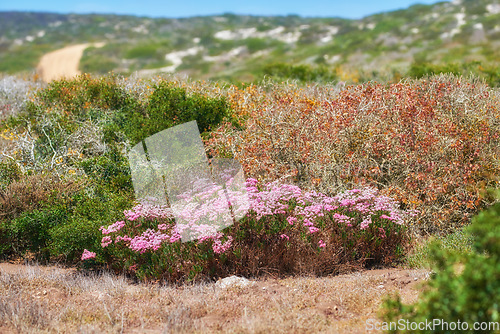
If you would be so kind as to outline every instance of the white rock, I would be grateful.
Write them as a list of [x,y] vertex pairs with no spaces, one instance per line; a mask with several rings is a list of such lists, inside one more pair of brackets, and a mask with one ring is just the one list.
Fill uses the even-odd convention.
[[233,276],[227,277],[223,279],[218,280],[215,284],[215,286],[222,289],[226,289],[232,287],[238,287],[242,288],[251,285],[255,284],[255,282],[252,282],[247,279],[243,277],[238,277],[234,275]]

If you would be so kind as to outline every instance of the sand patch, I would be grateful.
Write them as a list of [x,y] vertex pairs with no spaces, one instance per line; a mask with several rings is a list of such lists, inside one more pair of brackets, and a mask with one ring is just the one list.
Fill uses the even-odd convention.
[[100,47],[104,46],[104,43],[86,43],[84,44],[72,45],[46,54],[42,57],[37,67],[37,71],[43,81],[48,82],[63,78],[71,78],[80,74],[79,68],[79,63],[85,49],[92,46],[95,47]]

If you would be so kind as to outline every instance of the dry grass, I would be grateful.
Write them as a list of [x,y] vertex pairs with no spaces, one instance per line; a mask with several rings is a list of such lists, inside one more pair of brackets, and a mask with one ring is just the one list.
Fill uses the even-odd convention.
[[86,274],[70,269],[15,265],[3,263],[0,267],[0,333],[49,333],[62,332],[85,333],[296,333],[365,332],[366,319],[376,318],[380,302],[387,293],[399,291],[405,302],[415,301],[419,293],[415,288],[426,274],[425,270],[408,270],[394,269],[374,270],[332,277],[298,277],[282,279],[263,278],[244,288],[239,287],[221,288],[212,283],[202,283],[180,286],[167,286],[134,284],[121,277],[108,274]]

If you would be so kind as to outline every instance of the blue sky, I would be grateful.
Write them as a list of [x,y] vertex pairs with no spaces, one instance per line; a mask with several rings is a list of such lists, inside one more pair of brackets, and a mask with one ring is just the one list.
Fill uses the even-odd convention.
[[227,13],[259,15],[281,15],[296,14],[301,16],[359,18],[379,12],[406,8],[415,3],[429,4],[438,2],[434,0],[386,0],[382,1],[366,0],[280,0],[276,1],[266,0],[248,0],[244,1],[230,0],[186,0],[182,1],[160,0],[51,0],[0,0],[0,11],[36,11],[64,13],[102,13],[125,14],[144,16],[174,18]]

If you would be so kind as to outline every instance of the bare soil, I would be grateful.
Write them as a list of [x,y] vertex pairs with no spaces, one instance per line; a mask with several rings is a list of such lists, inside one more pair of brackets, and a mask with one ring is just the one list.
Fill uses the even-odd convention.
[[101,43],[95,43],[93,44],[87,43],[85,44],[81,44],[69,46],[46,54],[42,57],[37,67],[37,71],[42,80],[46,82],[63,78],[71,78],[80,74],[79,67],[79,63],[85,49],[91,46],[101,47],[105,44]]
[[378,319],[379,305],[388,294],[399,293],[405,303],[415,302],[429,273],[425,270],[393,269],[369,270],[331,277],[295,277],[280,279],[270,277],[252,280],[248,286],[221,288],[214,283],[187,284],[183,286],[163,286],[148,284],[135,284],[122,277],[107,274],[95,275],[84,274],[74,269],[26,265],[0,262],[0,333],[31,332],[132,333],[365,333],[367,319]]

